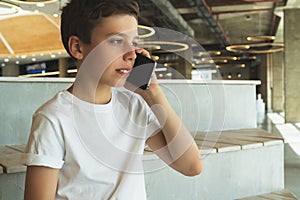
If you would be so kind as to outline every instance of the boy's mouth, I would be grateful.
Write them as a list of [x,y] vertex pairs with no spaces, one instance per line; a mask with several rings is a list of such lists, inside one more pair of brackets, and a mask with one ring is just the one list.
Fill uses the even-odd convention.
[[131,70],[131,68],[122,68],[120,69],[116,69],[117,72],[122,76],[128,76]]

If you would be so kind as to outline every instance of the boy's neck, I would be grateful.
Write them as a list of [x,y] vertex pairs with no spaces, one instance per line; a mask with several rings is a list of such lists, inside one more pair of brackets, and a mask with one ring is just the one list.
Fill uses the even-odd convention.
[[78,98],[84,101],[95,104],[106,104],[110,102],[112,94],[111,87],[98,85],[96,89],[91,87],[85,87],[82,85],[79,86],[79,84],[73,83],[71,87],[67,89],[68,91]]

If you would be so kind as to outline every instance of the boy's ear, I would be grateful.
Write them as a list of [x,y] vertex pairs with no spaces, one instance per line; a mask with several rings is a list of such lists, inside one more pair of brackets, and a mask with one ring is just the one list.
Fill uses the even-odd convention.
[[69,39],[68,43],[69,49],[70,52],[72,56],[78,60],[82,60],[83,58],[83,56],[80,44],[80,39],[76,36],[70,36]]

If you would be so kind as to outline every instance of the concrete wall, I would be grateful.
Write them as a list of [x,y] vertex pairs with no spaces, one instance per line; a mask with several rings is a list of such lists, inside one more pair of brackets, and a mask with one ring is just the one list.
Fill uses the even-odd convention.
[[[195,177],[186,177],[167,167],[160,170],[145,174],[145,178],[147,195],[147,200],[229,200],[256,195],[284,189],[283,158],[283,143],[272,146],[264,146],[259,148],[211,154],[204,158],[205,167],[203,172],[199,175]],[[144,161],[145,165],[150,165],[152,161]]]
[[[245,82],[223,81],[206,83],[202,82],[177,81],[161,81],[160,83],[168,99],[175,110],[190,130],[208,131],[237,129],[246,128],[256,128],[256,113],[255,90],[255,86],[254,82]],[[66,88],[71,85],[73,79],[56,79],[52,78],[44,79],[38,79],[0,78],[0,113],[0,145],[25,144],[29,134],[32,114],[39,106],[50,98],[58,91]]]

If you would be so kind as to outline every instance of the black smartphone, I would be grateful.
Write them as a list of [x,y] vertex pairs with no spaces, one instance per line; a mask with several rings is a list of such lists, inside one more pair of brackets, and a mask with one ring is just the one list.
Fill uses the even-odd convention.
[[127,79],[128,82],[135,86],[140,88],[144,90],[147,90],[151,81],[152,74],[153,74],[155,69],[157,65],[157,62],[141,54],[137,54],[133,68],[130,73]]

